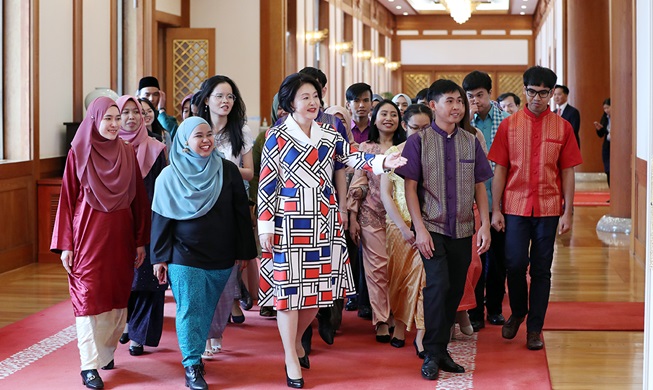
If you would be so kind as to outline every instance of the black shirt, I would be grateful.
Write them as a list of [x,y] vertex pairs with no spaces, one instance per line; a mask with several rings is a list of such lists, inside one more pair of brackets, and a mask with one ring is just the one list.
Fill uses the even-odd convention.
[[223,185],[218,200],[208,213],[200,217],[189,220],[177,220],[166,218],[153,211],[152,216],[151,247],[151,264],[164,262],[211,270],[232,268],[236,260],[249,260],[257,256],[257,249],[250,217],[248,199],[241,174],[235,164],[223,158]]

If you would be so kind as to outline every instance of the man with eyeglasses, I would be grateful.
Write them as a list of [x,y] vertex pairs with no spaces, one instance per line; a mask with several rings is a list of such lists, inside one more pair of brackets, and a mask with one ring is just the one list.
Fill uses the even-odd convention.
[[[485,327],[484,315],[487,308],[487,321],[493,325],[503,325],[505,319],[502,314],[502,306],[505,293],[505,282],[506,278],[504,252],[504,233],[491,229],[491,241],[490,248],[483,257],[481,275],[475,289],[475,295],[477,307],[468,311],[470,321],[475,332]],[[490,99],[492,88],[492,80],[488,74],[480,71],[472,71],[463,80],[462,86],[466,93],[470,108],[470,117],[472,126],[476,127],[483,133],[488,151],[491,146],[500,124],[509,114],[500,110],[498,104]],[[489,205],[492,201],[492,195],[491,191],[492,177],[485,182]],[[491,165],[494,170],[494,164]]]
[[[547,68],[536,66],[527,70],[523,76],[526,107],[511,116],[500,125],[488,156],[496,165],[492,190],[492,225],[496,230],[505,231],[505,249],[507,276],[511,315],[504,325],[502,331],[503,338],[513,339],[527,315],[527,326],[526,345],[529,350],[538,350],[543,348],[541,333],[548,304],[551,282],[551,270],[556,232],[561,235],[571,230],[574,189],[574,167],[583,163],[571,124],[551,111],[548,103],[557,79],[556,73]],[[530,294],[525,273],[530,265]]]
[[157,108],[158,112],[157,118],[162,127],[170,133],[173,138],[178,126],[177,119],[173,116],[167,115],[165,107],[166,101],[166,96],[164,92],[160,90],[158,79],[152,76],[147,76],[140,79],[139,86],[137,94],[138,98],[143,98],[151,101],[153,105]]

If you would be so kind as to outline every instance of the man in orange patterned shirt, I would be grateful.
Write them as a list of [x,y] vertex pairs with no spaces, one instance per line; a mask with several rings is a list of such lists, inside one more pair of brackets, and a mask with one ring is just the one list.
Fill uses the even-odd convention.
[[[556,232],[563,234],[571,230],[574,189],[574,167],[583,163],[571,124],[551,111],[548,104],[558,76],[548,68],[536,66],[528,69],[523,75],[524,89],[527,103],[525,108],[512,115],[501,123],[487,158],[496,163],[492,192],[492,226],[499,231],[504,230],[506,234],[505,251],[509,297],[512,314],[502,328],[502,337],[513,339],[527,314],[527,348],[533,350],[542,349],[543,343],[540,336],[548,304],[551,282],[551,270]],[[531,281],[529,295],[526,273],[529,263]]]

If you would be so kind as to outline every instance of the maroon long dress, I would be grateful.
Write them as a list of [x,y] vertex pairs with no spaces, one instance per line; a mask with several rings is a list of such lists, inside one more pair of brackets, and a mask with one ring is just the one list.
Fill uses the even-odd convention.
[[59,253],[64,250],[72,250],[74,255],[72,271],[69,275],[69,287],[75,317],[95,315],[117,309],[127,308],[134,274],[134,263],[136,256],[136,248],[149,242],[150,228],[150,209],[147,195],[135,155],[131,146],[122,144],[132,152],[127,154],[133,157],[134,177],[136,181],[136,195],[128,208],[107,212],[95,210],[85,201],[75,169],[75,152],[71,149],[67,158],[58,210],[56,217],[51,245],[52,250]]

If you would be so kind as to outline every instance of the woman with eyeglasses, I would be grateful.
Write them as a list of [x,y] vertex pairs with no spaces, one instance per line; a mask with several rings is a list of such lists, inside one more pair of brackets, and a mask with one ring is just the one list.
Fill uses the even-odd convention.
[[[386,213],[386,248],[388,255],[388,271],[390,308],[394,318],[395,326],[391,343],[393,347],[399,348],[405,346],[405,332],[410,330],[414,322],[417,332],[414,343],[417,355],[423,358],[424,314],[422,290],[425,285],[425,276],[423,264],[420,253],[415,246],[415,236],[411,228],[411,221],[406,202],[404,187],[404,180],[393,172],[381,177],[380,187],[381,191],[381,197]],[[402,125],[408,137],[414,134],[420,133],[430,128],[433,118],[431,109],[427,106],[422,104],[414,104],[407,107],[402,117]],[[390,147],[385,153],[403,152],[404,142],[398,145]]]
[[[206,120],[214,131],[216,149],[228,160],[232,162],[238,167],[247,191],[250,181],[254,177],[252,150],[254,142],[251,129],[246,125],[246,108],[237,86],[228,76],[216,75],[204,81],[199,92],[199,116]],[[230,316],[234,323],[242,323],[246,320],[244,314],[239,305],[239,299],[241,295],[240,284],[240,266],[245,267],[246,263],[239,263],[234,266],[233,271],[218,303],[204,354],[204,358],[210,358],[222,349],[222,335]]]

